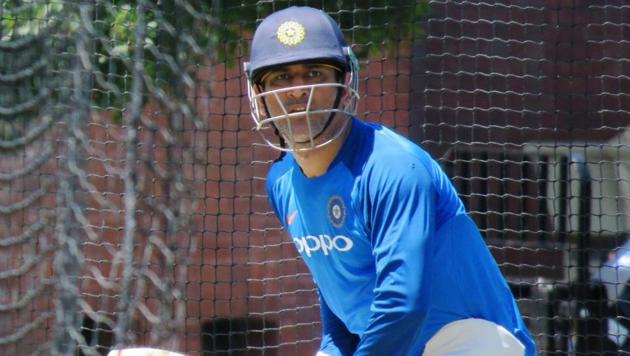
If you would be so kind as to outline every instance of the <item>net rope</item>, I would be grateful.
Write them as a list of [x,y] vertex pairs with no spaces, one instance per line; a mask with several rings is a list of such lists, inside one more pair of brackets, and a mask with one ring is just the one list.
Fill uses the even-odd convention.
[[627,266],[620,266],[630,225],[630,6],[621,1],[397,1],[392,0],[308,1],[76,0],[10,0],[0,3],[0,354],[100,355],[117,346],[150,345],[192,354],[235,354],[276,355],[315,354],[321,338],[318,301],[312,278],[267,202],[264,177],[278,153],[265,146],[253,130],[241,64],[246,60],[254,27],[271,12],[294,4],[322,7],[338,22],[361,62],[359,119],[384,124],[423,146],[446,170],[507,278],[541,353],[550,355],[630,353]]

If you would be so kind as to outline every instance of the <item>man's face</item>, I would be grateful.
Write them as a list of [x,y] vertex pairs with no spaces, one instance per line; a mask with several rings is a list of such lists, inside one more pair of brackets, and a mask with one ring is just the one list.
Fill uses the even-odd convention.
[[339,70],[332,66],[324,64],[292,64],[268,71],[262,77],[260,82],[263,92],[278,91],[274,94],[265,96],[266,107],[271,117],[281,116],[283,118],[273,121],[280,133],[288,141],[295,145],[308,144],[323,131],[330,116],[330,112],[314,113],[314,111],[332,109],[340,88],[331,86],[311,87],[311,85],[330,83],[336,83],[339,75]]

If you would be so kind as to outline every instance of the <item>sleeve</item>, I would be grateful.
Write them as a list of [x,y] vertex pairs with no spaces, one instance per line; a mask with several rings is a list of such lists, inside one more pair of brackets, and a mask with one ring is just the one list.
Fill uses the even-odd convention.
[[265,187],[267,195],[267,200],[269,204],[273,210],[274,214],[280,223],[284,225],[283,219],[279,209],[278,204],[276,197],[276,193],[275,184],[277,178],[277,174],[275,164],[274,165],[269,172],[265,183]]
[[343,323],[329,308],[323,297],[319,293],[321,319],[322,323],[322,339],[319,354],[334,356],[352,355],[357,345],[359,340],[358,336],[349,332]]
[[436,199],[437,193],[433,185],[429,170],[418,162],[399,163],[373,181],[368,190],[370,198],[364,214],[370,225],[370,236],[376,268],[376,284],[374,290],[374,298],[371,305],[371,316],[354,355],[398,355],[405,356],[416,352],[420,331],[423,326],[424,314],[421,309],[425,303],[422,292],[425,271],[424,258],[429,236],[435,232]]

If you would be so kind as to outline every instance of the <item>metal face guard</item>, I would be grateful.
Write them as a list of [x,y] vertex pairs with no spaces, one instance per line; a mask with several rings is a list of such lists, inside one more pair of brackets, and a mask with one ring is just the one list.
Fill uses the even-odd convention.
[[[255,129],[260,132],[263,139],[270,147],[283,151],[306,151],[321,147],[333,141],[342,134],[349,121],[325,137],[321,136],[330,125],[337,113],[344,113],[346,117],[355,115],[359,96],[357,91],[348,85],[339,83],[322,83],[318,84],[297,86],[268,91],[256,94],[252,85],[247,86],[250,99],[252,117],[256,125]],[[317,89],[332,88],[342,89],[341,100],[344,104],[342,108],[312,109],[312,99]],[[280,98],[280,94],[295,90],[308,90],[309,92],[304,111],[290,112]],[[296,140],[293,120],[305,117],[308,131],[308,139]],[[264,101],[274,100],[282,110],[281,114],[271,117],[267,117],[267,111],[264,106]],[[277,131],[286,141],[287,147],[282,146],[279,142],[273,142]],[[320,118],[315,120],[314,116],[328,115],[328,119],[324,121]]]

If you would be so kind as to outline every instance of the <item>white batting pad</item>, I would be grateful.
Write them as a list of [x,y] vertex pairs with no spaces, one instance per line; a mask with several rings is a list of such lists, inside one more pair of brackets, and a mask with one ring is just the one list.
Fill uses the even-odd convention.
[[499,325],[489,321],[481,319],[463,319],[448,324],[443,327],[430,339],[425,348],[423,356],[486,356],[490,355],[497,356],[523,356],[525,348],[520,341],[503,327]]

